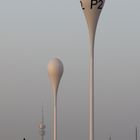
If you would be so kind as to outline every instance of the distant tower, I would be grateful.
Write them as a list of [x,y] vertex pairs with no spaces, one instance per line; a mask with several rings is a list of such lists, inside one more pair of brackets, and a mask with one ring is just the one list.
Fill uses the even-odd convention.
[[136,140],[137,140],[138,136],[138,128],[136,126],[135,132],[135,136]]
[[46,125],[44,123],[44,115],[43,106],[42,109],[42,120],[40,124],[39,125],[39,132],[41,136],[41,140],[44,140],[45,131]]
[[112,140],[112,137],[110,135],[109,140]]

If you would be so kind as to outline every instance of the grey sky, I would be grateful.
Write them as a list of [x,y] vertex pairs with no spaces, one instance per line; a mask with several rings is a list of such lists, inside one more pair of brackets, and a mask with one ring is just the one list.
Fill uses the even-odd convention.
[[[58,140],[88,140],[88,47],[89,43],[88,36],[88,32],[85,19],[80,6],[79,0],[63,0],[57,1],[49,0],[1,0],[0,5],[0,88],[0,139],[5,140],[21,140],[25,137],[29,140],[39,140],[38,127],[41,117],[41,107],[43,102],[45,113],[45,120],[47,128],[46,140],[50,140],[51,102],[51,90],[46,68],[49,60],[57,55],[63,62],[65,69],[63,77],[60,86],[58,96]],[[114,140],[134,140],[134,129],[136,125],[140,128],[140,85],[140,54],[140,40],[140,15],[139,0],[106,0],[105,6],[100,17],[97,30],[95,48],[95,140],[106,140],[111,134]]]

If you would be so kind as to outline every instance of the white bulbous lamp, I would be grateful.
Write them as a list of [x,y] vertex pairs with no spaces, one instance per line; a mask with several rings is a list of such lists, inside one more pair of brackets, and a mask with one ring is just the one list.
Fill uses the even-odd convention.
[[48,75],[51,82],[52,89],[53,93],[53,106],[54,104],[53,109],[54,109],[53,112],[54,112],[53,117],[53,124],[54,122],[53,127],[54,125],[53,130],[53,139],[56,140],[57,140],[57,94],[59,85],[63,72],[63,63],[59,60],[61,59],[55,58],[51,60],[50,60],[48,64]]

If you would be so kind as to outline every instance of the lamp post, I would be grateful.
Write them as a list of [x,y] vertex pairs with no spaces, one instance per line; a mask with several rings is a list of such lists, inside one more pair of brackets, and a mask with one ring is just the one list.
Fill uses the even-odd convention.
[[90,63],[89,71],[90,69],[89,73],[90,77],[89,75],[89,140],[94,140],[94,42],[95,38],[96,30],[97,25],[100,14],[104,5],[105,0],[81,0],[80,2],[86,19],[89,32],[90,44],[90,60],[89,65]]
[[55,58],[51,60],[50,61],[48,65],[48,75],[51,82],[52,89],[53,93],[53,140],[57,140],[57,94],[59,83],[61,79],[63,72],[63,65],[61,61],[57,58]]

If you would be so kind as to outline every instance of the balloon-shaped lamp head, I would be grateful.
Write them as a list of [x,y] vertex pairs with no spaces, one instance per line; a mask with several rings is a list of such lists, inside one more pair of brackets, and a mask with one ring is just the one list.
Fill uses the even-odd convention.
[[63,63],[59,60],[61,59],[55,58],[51,60],[50,60],[48,64],[48,72],[49,78],[51,82],[52,88],[54,93],[56,94],[58,89],[59,83],[61,79],[63,72]]
[[82,0],[80,1],[81,5],[81,6],[83,10],[84,14],[86,18],[87,23],[89,31],[90,41],[91,39],[91,45],[93,46],[95,36],[96,28],[100,14],[104,5],[105,0]]

